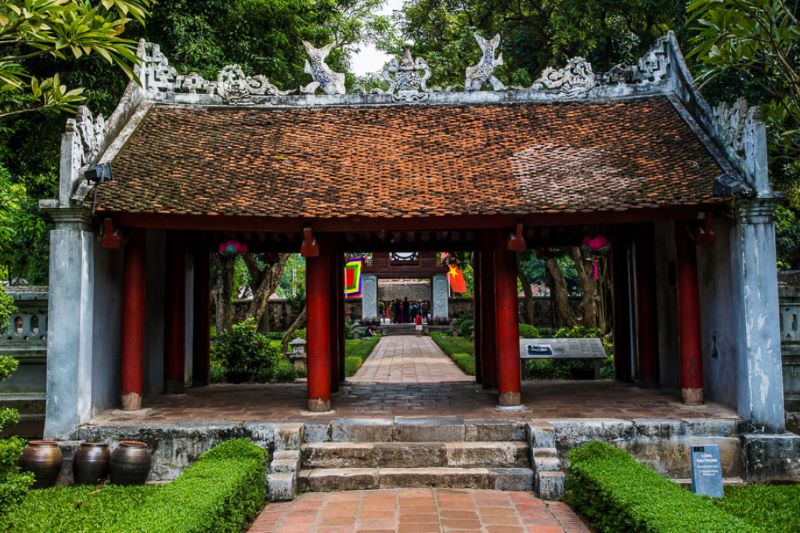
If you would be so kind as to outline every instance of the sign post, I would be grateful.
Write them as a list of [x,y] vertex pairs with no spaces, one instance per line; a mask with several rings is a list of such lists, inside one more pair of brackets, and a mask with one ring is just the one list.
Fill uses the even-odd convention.
[[702,446],[691,446],[691,487],[693,493],[703,495],[719,498],[724,497],[721,463],[719,449],[718,445],[706,445]]

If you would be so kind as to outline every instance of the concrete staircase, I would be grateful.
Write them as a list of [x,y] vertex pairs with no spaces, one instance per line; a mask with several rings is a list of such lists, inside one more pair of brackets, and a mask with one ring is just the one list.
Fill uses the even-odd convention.
[[363,490],[367,489],[421,487],[480,488],[529,491],[533,489],[534,473],[531,467],[526,425],[518,421],[488,420],[465,420],[458,418],[412,418],[399,417],[392,419],[355,419],[334,421],[326,430],[319,428],[315,431],[307,426],[304,441],[300,448],[300,468],[297,474],[297,491]]

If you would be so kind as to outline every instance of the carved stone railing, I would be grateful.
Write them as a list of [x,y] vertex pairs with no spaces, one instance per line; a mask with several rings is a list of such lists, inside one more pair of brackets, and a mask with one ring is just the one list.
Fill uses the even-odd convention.
[[784,392],[786,396],[794,396],[800,399],[800,287],[782,283],[779,286],[781,347],[783,370]]
[[19,361],[19,367],[10,377],[0,383],[0,401],[2,405],[19,409],[23,421],[34,421],[43,419],[45,403],[46,381],[48,297],[47,287],[11,287],[6,290],[13,297],[17,309],[12,315],[5,333],[0,338],[0,355],[11,355]]

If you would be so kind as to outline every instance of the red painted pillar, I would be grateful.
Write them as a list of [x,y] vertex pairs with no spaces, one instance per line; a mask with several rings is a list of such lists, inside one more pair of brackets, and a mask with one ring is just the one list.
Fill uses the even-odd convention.
[[182,393],[184,389],[185,363],[185,337],[186,333],[185,322],[185,276],[186,272],[184,235],[180,232],[167,232],[167,243],[165,298],[164,365],[164,391],[168,394]]
[[193,311],[193,347],[192,380],[193,386],[204,386],[209,384],[210,380],[210,313],[211,307],[210,252],[202,243],[198,243],[194,258]]
[[703,404],[703,374],[701,344],[699,295],[696,246],[686,224],[677,221],[675,226],[676,270],[680,361],[682,398],[684,403],[691,405]]
[[481,289],[480,274],[480,255],[479,251],[473,251],[472,257],[473,273],[473,334],[474,332],[473,344],[475,355],[475,379],[477,383],[482,383],[482,368],[481,345],[481,326],[480,293]]
[[638,369],[639,385],[645,387],[654,387],[659,385],[658,322],[656,291],[654,229],[653,224],[642,224],[636,228],[635,252],[636,272],[636,303],[637,317],[636,321],[637,335]]
[[340,357],[339,348],[339,336],[341,332],[339,324],[341,318],[340,314],[338,293],[339,279],[339,259],[340,253],[336,246],[332,246],[330,254],[329,268],[330,272],[329,294],[330,346],[330,354],[331,362],[330,366],[331,380],[331,392],[338,392],[340,380],[339,373],[339,361]]
[[480,351],[482,371],[482,384],[484,389],[491,389],[497,387],[497,365],[495,309],[494,263],[492,247],[487,242],[480,252],[480,331]]
[[318,257],[307,257],[306,262],[307,334],[307,380],[308,410],[319,412],[329,411],[331,407],[330,398],[331,386],[330,297],[330,252],[318,237],[320,252]]
[[517,285],[517,269],[516,254],[506,249],[508,237],[504,232],[499,232],[495,240],[494,260],[495,268],[495,310],[497,361],[497,383],[500,406],[516,406],[521,404],[521,387]]
[[140,229],[132,233],[124,251],[123,282],[121,309],[122,318],[121,331],[121,395],[123,410],[140,410],[143,390],[144,328],[146,272],[145,268],[145,235]]

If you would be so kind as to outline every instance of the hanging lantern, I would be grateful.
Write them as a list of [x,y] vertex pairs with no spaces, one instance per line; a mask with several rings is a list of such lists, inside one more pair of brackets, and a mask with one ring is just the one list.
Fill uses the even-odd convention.
[[230,240],[220,244],[218,249],[219,253],[225,255],[230,256],[234,256],[247,253],[248,249],[246,244],[241,243],[237,240]]
[[592,259],[593,275],[595,281],[599,280],[600,274],[599,272],[598,257],[605,255],[610,250],[610,244],[607,238],[602,235],[598,235],[594,237],[587,236],[582,240],[581,247],[582,251],[588,255]]

